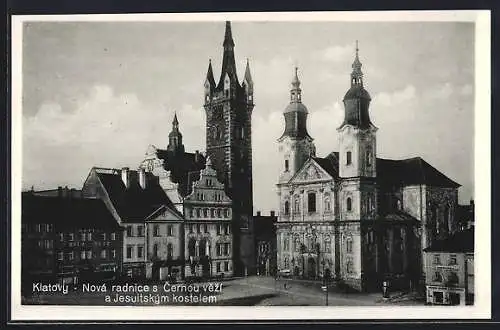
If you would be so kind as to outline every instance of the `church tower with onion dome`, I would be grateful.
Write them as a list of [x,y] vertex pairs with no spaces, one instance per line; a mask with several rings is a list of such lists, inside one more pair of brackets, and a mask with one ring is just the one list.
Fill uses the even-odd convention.
[[309,157],[315,155],[315,148],[312,137],[308,134],[307,127],[307,121],[308,111],[306,107],[302,102],[302,91],[300,87],[300,81],[298,77],[298,67],[295,70],[291,85],[290,96],[290,102],[284,110],[285,128],[282,136],[278,139],[279,147],[279,151],[282,161],[280,177],[278,182],[286,182],[302,167]]

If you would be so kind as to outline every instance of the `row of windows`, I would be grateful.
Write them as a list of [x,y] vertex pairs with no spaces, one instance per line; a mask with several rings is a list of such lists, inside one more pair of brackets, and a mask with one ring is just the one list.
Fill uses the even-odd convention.
[[[319,243],[316,244],[316,250],[314,246],[314,241],[309,239],[304,242],[301,242],[300,239],[296,239],[292,241],[293,245],[293,251],[298,252],[302,251],[301,250],[301,249],[306,248],[310,251],[317,250],[319,250]],[[324,242],[324,252],[330,253],[331,251],[331,241],[328,237]],[[290,242],[289,238],[284,238],[283,243],[283,250],[286,251],[290,251]]]
[[[317,211],[316,202],[316,193],[308,193],[307,202],[307,213],[313,213]],[[345,208],[347,212],[353,211],[353,202],[352,197],[347,197],[345,203]],[[293,208],[294,213],[300,213],[301,210],[300,205],[300,198],[294,198],[294,210]],[[372,197],[368,196],[366,203],[367,209],[370,213],[374,208],[374,205]],[[331,212],[331,203],[329,198],[324,199],[324,212]],[[288,200],[284,204],[284,215],[286,216],[290,214],[290,204]]]
[[[96,254],[91,250],[82,250],[80,253],[80,260],[89,260],[94,259],[96,258]],[[73,251],[66,253],[66,254],[62,252],[58,252],[58,259],[59,261],[63,261],[67,260],[71,261],[75,259],[75,253]],[[116,258],[116,250],[109,250],[103,249],[100,253],[100,257],[101,259]]]
[[[453,254],[449,256],[448,261],[448,265],[457,265],[457,256]],[[441,255],[437,254],[435,254],[433,258],[433,264],[436,265],[441,265]]]
[[[372,155],[371,150],[367,150],[365,154],[367,167],[372,165]],[[351,151],[347,151],[346,154],[346,165],[351,165],[352,163],[352,153]]]
[[[454,272],[450,272],[447,277],[447,282],[446,284],[450,285],[454,285],[458,284],[459,280],[458,275]],[[433,282],[438,282],[442,283],[444,282],[444,278],[442,274],[439,272],[435,272],[433,275]]]
[[[195,239],[191,239],[188,244],[188,254],[190,257],[203,256],[210,255],[210,246],[208,241],[203,239],[204,240],[196,241]],[[227,256],[231,255],[231,243],[216,243],[216,256]]]
[[218,273],[224,271],[226,272],[230,270],[229,264],[230,263],[226,261],[226,262],[223,263],[224,267],[225,268],[221,268],[221,263],[219,262],[216,263],[216,272]]
[[[162,236],[161,235],[160,227],[158,224],[154,224],[156,225],[153,225],[153,236],[158,237]],[[129,237],[134,237],[134,235],[133,226],[130,225],[126,227],[126,236]],[[144,237],[144,226],[140,224],[137,228],[137,237]],[[173,225],[167,225],[167,236],[174,236],[173,229]]]
[[[200,225],[202,224],[191,224],[189,225],[188,226],[188,230],[190,234],[194,233],[196,229],[196,233],[201,233],[203,229],[203,233],[208,233],[208,225],[206,224]],[[230,227],[231,229],[230,224],[217,224],[216,227],[216,231],[217,235],[221,235],[221,234],[225,235],[229,235],[231,232]]]
[[[53,225],[51,224],[35,224],[34,227],[34,231],[41,233],[47,232],[52,232],[53,229]],[[30,227],[28,224],[28,228]]]
[[222,209],[220,208],[215,208],[217,209],[212,208],[210,209],[206,208],[200,209],[201,208],[197,208],[193,209],[190,209],[189,214],[192,219],[196,214],[197,219],[202,217],[206,218],[210,217],[211,218],[220,218],[224,217],[225,218],[229,218],[230,214],[230,210],[227,208]]
[[[317,211],[316,198],[316,193],[308,193],[307,202],[307,210],[309,213],[313,213]],[[300,200],[297,196],[294,201],[294,210],[293,208],[294,213],[300,213]],[[325,198],[324,203],[324,211],[327,212],[331,212],[331,203],[329,198]],[[284,204],[284,212],[285,216],[290,214],[290,204],[288,200],[286,200]]]
[[[116,241],[116,233],[112,233],[108,235],[108,234],[104,232],[99,235],[93,235],[92,232],[80,232],[79,235],[79,240],[82,241],[92,241],[98,238],[105,240],[109,239],[114,241],[115,239]],[[66,238],[70,241],[74,241],[75,236],[74,233],[69,233],[67,234],[63,233],[59,233],[59,239],[62,243]]]
[[[126,259],[131,259],[135,258],[140,259],[145,257],[144,250],[144,245],[137,245],[135,250],[136,252],[134,257],[134,246],[132,245],[127,245],[126,250]],[[159,256],[158,251],[159,253],[159,246],[156,242],[153,246],[152,252],[152,256],[154,257],[158,257]],[[170,258],[173,256],[173,246],[170,242],[167,245],[167,257]]]
[[[216,201],[221,201],[223,200],[223,196],[222,192],[216,192],[212,194],[209,195],[209,197],[206,197],[205,193],[201,192],[197,192],[196,195],[196,199],[200,201],[211,200],[209,199]],[[207,185],[212,185],[212,179],[207,179]]]

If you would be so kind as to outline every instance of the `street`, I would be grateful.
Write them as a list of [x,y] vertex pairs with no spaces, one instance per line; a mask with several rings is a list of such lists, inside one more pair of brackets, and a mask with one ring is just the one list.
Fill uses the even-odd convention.
[[[201,289],[197,292],[163,292],[159,294],[151,294],[127,293],[118,295],[122,300],[117,299],[117,292],[87,292],[71,291],[67,294],[43,294],[35,295],[24,300],[26,304],[73,305],[178,305],[216,305],[239,306],[326,306],[326,294],[321,288],[321,284],[313,282],[288,280],[276,280],[272,277],[250,276],[242,278],[237,278],[224,281],[220,291],[214,292],[204,289],[207,283],[198,283]],[[328,291],[328,306],[371,306],[383,304],[412,305],[423,305],[423,302],[412,299],[403,299],[383,300],[381,293],[352,293],[336,292],[333,288]],[[158,283],[159,288],[165,283]],[[214,281],[210,283],[218,283]]]

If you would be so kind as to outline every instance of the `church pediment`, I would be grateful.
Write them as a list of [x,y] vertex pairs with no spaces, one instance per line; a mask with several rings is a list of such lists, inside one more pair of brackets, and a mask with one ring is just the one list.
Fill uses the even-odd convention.
[[290,183],[300,183],[322,181],[332,181],[333,177],[328,173],[317,163],[313,159],[309,159],[299,171],[291,178]]

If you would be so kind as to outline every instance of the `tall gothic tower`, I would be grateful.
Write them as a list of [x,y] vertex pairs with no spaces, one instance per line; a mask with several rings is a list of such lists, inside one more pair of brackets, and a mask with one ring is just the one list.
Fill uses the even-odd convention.
[[252,171],[251,116],[254,107],[253,100],[253,83],[248,62],[242,84],[238,80],[234,52],[234,43],[232,35],[230,22],[226,22],[225,35],[223,45],[223,57],[221,74],[218,83],[215,82],[212,66],[210,61],[204,87],[204,106],[206,113],[206,150],[217,172],[219,180],[225,184],[227,194],[233,199],[233,252],[235,269],[234,274],[251,273],[255,270],[253,228],[252,222],[253,210]]
[[279,150],[282,160],[282,169],[279,180],[279,183],[287,182],[304,164],[309,157],[315,155],[315,148],[312,137],[307,133],[307,121],[308,111],[306,107],[302,102],[302,98],[300,85],[300,81],[298,77],[298,68],[295,68],[295,72],[292,80],[290,94],[290,104],[284,109],[285,129],[282,135],[278,140],[279,146]]

